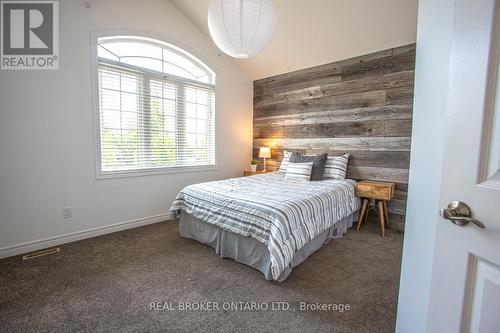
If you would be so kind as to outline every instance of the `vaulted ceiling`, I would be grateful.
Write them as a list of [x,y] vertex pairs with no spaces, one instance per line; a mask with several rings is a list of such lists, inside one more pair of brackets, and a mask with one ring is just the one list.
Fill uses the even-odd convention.
[[[277,26],[271,45],[261,53],[250,59],[232,59],[246,75],[253,80],[349,58],[381,50],[415,42],[416,38],[417,8],[418,0],[273,0],[277,13]],[[207,16],[208,8],[211,0],[169,0],[208,35]]]

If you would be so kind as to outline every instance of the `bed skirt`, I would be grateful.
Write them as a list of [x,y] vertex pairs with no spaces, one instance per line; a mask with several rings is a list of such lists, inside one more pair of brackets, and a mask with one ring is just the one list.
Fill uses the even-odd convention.
[[[210,246],[215,249],[215,252],[222,258],[231,258],[240,263],[242,263],[258,270],[264,274],[266,280],[273,280],[271,270],[270,254],[266,245],[251,237],[239,235],[230,231],[224,230],[217,226],[202,221],[184,212],[180,213],[179,232],[181,237],[195,240]],[[305,261],[308,257],[332,239],[342,237],[357,219],[358,211],[338,221],[331,227],[320,234],[298,251],[295,254],[291,263],[281,274],[276,281],[283,282],[290,274],[293,268]]]

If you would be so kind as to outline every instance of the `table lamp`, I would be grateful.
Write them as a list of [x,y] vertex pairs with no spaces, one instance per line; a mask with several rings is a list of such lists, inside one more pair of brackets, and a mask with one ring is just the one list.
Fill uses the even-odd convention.
[[271,158],[271,152],[269,147],[261,147],[259,153],[259,158],[263,158],[264,160],[264,164],[263,171],[266,172],[266,158]]

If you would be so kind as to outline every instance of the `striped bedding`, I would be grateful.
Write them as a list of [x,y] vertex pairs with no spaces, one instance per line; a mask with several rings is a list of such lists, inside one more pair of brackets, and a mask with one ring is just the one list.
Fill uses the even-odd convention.
[[341,219],[348,216],[360,208],[359,199],[354,195],[355,181],[347,179],[342,181],[333,179],[307,182],[285,179],[283,172],[275,172],[265,174],[197,184],[186,187],[178,194],[170,210],[176,218],[183,211],[201,220],[237,234],[251,237],[267,245],[270,253],[272,275],[275,281],[291,262],[295,252],[301,249],[308,242]]

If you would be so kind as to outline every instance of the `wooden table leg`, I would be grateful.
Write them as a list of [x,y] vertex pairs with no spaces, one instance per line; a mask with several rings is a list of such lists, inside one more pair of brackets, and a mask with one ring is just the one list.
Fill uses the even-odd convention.
[[367,213],[368,199],[363,199],[361,211],[359,216],[357,228],[356,230],[359,231],[361,226],[365,219],[365,216]]
[[387,225],[388,230],[390,226],[389,225],[389,220],[387,206],[387,201],[383,200],[383,203],[385,215],[385,220],[387,224]]
[[385,235],[385,230],[384,213],[384,207],[383,200],[379,200],[378,202],[379,220],[380,225],[383,238]]

